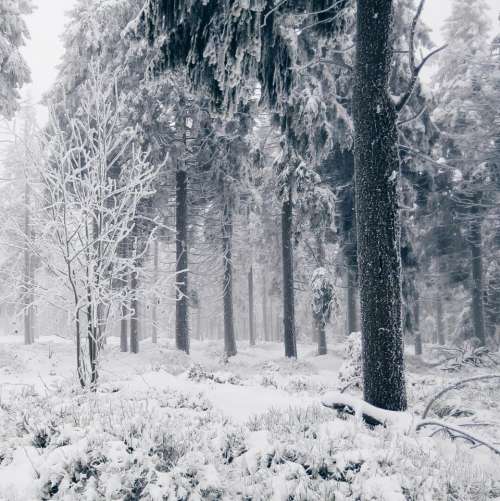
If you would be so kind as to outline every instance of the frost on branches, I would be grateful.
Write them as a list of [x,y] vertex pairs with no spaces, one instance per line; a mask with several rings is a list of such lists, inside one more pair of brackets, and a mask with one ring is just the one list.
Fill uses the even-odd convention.
[[26,83],[30,82],[30,71],[20,52],[20,48],[25,45],[25,42],[29,35],[23,16],[32,12],[31,0],[0,0],[0,115],[10,119],[18,109],[19,89]]

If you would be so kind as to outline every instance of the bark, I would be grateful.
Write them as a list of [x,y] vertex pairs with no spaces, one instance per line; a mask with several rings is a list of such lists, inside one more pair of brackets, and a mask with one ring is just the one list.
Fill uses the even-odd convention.
[[356,273],[348,264],[347,269],[347,288],[346,292],[347,298],[347,335],[358,331],[358,317],[357,312],[356,289]]
[[249,309],[249,342],[250,346],[254,346],[256,341],[255,338],[255,326],[254,303],[254,297],[253,292],[254,288],[253,273],[253,266],[251,266],[248,275],[248,287]]
[[135,354],[139,353],[139,303],[137,295],[138,287],[138,272],[135,268],[131,274],[130,280],[131,298],[131,307],[130,330],[130,351]]
[[187,207],[187,174],[184,170],[178,169],[176,175],[176,280],[177,284],[176,299],[176,348],[189,354],[189,335],[188,312],[188,249],[187,245],[188,229],[187,218],[188,220]]
[[233,299],[232,288],[233,284],[232,271],[232,209],[228,200],[224,203],[222,227],[222,241],[223,263],[223,298],[224,320],[224,348],[227,356],[233,356],[237,354],[234,327]]
[[422,343],[422,338],[420,330],[420,310],[419,295],[417,290],[415,295],[414,302],[414,337],[415,343],[414,347],[415,351],[415,355],[418,356],[422,355],[423,350]]
[[283,270],[283,316],[285,356],[290,358],[297,357],[294,294],[293,242],[292,241],[293,221],[293,212],[292,191],[291,184],[289,184],[287,196],[282,205],[282,248]]
[[[156,344],[158,341],[158,336],[157,313],[157,305],[158,301],[156,295],[153,299],[152,312],[152,343]],[[153,253],[154,251],[153,262],[154,281],[156,285],[158,281],[159,265],[159,242],[157,237],[154,242],[154,246]]]
[[478,218],[474,218],[471,222],[470,227],[470,234],[469,239],[471,251],[472,283],[472,317],[474,332],[474,336],[478,338],[483,347],[486,341],[486,337],[483,296],[483,274],[482,251],[482,244],[481,223]]
[[398,151],[397,117],[395,107],[388,90],[393,51],[392,44],[393,2],[389,0],[357,0],[357,24],[356,57],[354,76],[353,109],[355,136],[355,184],[359,282],[362,318],[363,374],[364,398],[370,404],[389,410],[405,410],[407,406],[404,371],[401,300],[400,225],[398,207],[398,183],[400,169]]

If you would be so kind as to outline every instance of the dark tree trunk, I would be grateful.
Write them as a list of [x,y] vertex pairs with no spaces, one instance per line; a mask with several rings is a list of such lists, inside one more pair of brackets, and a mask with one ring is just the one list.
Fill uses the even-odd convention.
[[270,336],[268,320],[267,303],[268,299],[267,294],[267,281],[266,270],[267,269],[263,268],[262,279],[262,325],[264,332],[264,340],[269,343],[270,339]]
[[358,322],[357,307],[356,294],[357,290],[356,285],[356,272],[348,264],[346,273],[347,277],[347,286],[346,290],[347,300],[347,335],[358,331]]
[[187,207],[187,174],[184,170],[178,169],[176,175],[176,259],[177,267],[176,280],[177,284],[176,299],[176,348],[189,354],[189,336],[188,313],[188,247],[187,243],[188,231],[187,218],[188,220]]
[[398,207],[398,187],[400,167],[397,142],[396,111],[388,89],[393,51],[392,27],[393,23],[393,2],[389,0],[357,0],[357,31],[353,102],[355,138],[355,179],[359,282],[361,305],[364,397],[367,402],[381,408],[399,411],[407,408],[404,368],[401,305],[400,225]]
[[130,351],[135,354],[139,353],[139,303],[137,295],[138,293],[138,272],[135,268],[131,274],[130,282],[131,296],[131,307],[130,330]]
[[423,350],[422,343],[422,338],[420,328],[420,300],[418,291],[416,291],[414,301],[414,329],[415,343],[414,347],[415,351],[415,355],[419,356],[422,355]]
[[291,185],[288,185],[286,198],[283,202],[282,207],[282,248],[283,270],[283,316],[285,356],[290,358],[297,357],[294,299],[294,282],[293,249],[292,237],[293,227],[293,213],[292,190]]
[[234,327],[233,299],[232,288],[233,284],[232,277],[232,209],[229,201],[224,202],[222,229],[223,272],[223,298],[224,320],[224,346],[225,352],[228,357],[236,355],[237,351],[236,346]]
[[126,305],[122,304],[121,308],[120,331],[120,346],[121,352],[128,352],[128,309]]
[[481,223],[478,218],[474,218],[470,225],[470,233],[469,238],[471,251],[472,283],[472,317],[474,332],[474,336],[478,338],[483,347],[486,341],[485,328],[484,306],[483,297],[483,276],[482,253],[482,240]]
[[[152,343],[156,344],[158,341],[158,318],[157,320],[158,300],[156,294],[153,299],[152,312]],[[154,242],[154,247],[153,251],[154,253],[153,260],[153,264],[154,282],[156,286],[158,282],[159,264],[159,241],[157,237]]]

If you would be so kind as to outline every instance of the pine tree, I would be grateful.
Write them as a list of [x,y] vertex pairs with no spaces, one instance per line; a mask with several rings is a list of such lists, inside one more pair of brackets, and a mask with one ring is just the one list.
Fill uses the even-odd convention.
[[31,0],[0,0],[0,116],[11,118],[18,109],[19,90],[22,86],[30,81],[30,71],[20,51],[29,37],[27,26],[23,17],[33,11]]

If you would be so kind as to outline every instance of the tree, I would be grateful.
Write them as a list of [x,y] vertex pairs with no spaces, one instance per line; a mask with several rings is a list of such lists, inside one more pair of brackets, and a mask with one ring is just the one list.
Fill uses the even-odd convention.
[[357,0],[357,30],[353,101],[353,110],[355,137],[355,184],[359,279],[362,319],[364,397],[367,402],[378,407],[393,410],[405,410],[406,404],[401,316],[401,268],[399,244],[400,230],[398,203],[398,185],[400,173],[396,107],[389,93],[388,89],[393,53],[392,42],[393,2],[389,0]]
[[463,0],[454,0],[451,16],[446,20],[444,33],[448,46],[446,53],[440,60],[441,64],[435,78],[436,98],[439,105],[434,112],[434,119],[442,131],[441,153],[447,164],[456,169],[453,187],[453,196],[457,212],[464,230],[464,237],[469,246],[471,279],[470,283],[471,301],[471,314],[474,333],[480,344],[485,344],[486,340],[484,304],[483,261],[483,231],[482,224],[486,214],[492,206],[491,193],[484,189],[492,178],[491,165],[484,156],[484,152],[489,150],[490,137],[488,133],[489,124],[493,122],[492,109],[485,98],[485,85],[484,70],[487,66],[489,45],[487,36],[489,23],[487,3],[481,0],[470,2]]
[[[42,207],[39,224],[44,226],[43,234],[37,241],[37,253],[51,272],[62,280],[73,301],[72,313],[74,318],[77,355],[77,371],[81,385],[95,387],[98,377],[99,352],[102,346],[102,319],[113,305],[123,303],[123,291],[115,286],[131,277],[131,282],[137,280],[141,259],[152,236],[152,231],[146,238],[146,244],[138,247],[137,229],[140,206],[152,193],[152,185],[158,170],[147,162],[147,157],[136,145],[133,131],[121,128],[119,119],[124,97],[117,94],[115,83],[110,81],[95,68],[82,89],[80,104],[76,115],[52,116],[46,150],[48,158],[38,169],[44,185],[38,195]],[[130,298],[135,316],[137,311],[137,288],[132,285]],[[87,330],[88,351],[88,364],[84,362],[83,335],[85,326]],[[135,245],[124,254],[121,249],[134,236]],[[137,349],[137,339],[133,335],[134,323],[131,327],[131,350]]]
[[30,81],[30,74],[29,69],[20,51],[21,47],[25,45],[26,39],[30,37],[23,16],[29,14],[33,11],[31,0],[0,0],[0,116],[11,119],[18,108],[19,90],[22,86]]

